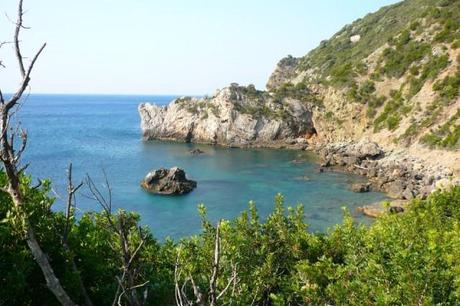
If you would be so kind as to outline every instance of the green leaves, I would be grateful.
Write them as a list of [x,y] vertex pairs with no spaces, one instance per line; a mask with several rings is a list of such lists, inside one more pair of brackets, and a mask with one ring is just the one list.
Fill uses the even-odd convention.
[[[369,226],[356,224],[351,214],[345,210],[344,221],[324,234],[308,232],[302,207],[285,208],[283,195],[276,195],[273,212],[263,220],[259,218],[255,203],[250,203],[249,208],[234,219],[220,221],[220,261],[216,286],[217,292],[225,292],[219,300],[219,305],[419,305],[455,305],[460,303],[460,186],[446,192],[433,194],[426,200],[415,200],[403,215],[390,214],[382,216]],[[72,229],[69,234],[69,252],[63,249],[60,241],[65,219],[62,213],[51,212],[50,207],[53,202],[47,195],[49,183],[37,189],[29,188],[30,179],[24,178],[21,187],[28,202],[27,211],[42,245],[52,260],[53,267],[63,284],[77,301],[81,301],[76,274],[70,269],[69,258],[74,258],[80,275],[94,303],[98,305],[110,304],[117,287],[115,278],[120,272],[120,258],[116,256],[120,246],[120,238],[109,229],[107,216],[102,213],[84,213],[79,220],[71,220]],[[187,295],[193,296],[192,279],[207,301],[211,273],[214,259],[216,227],[207,217],[205,205],[198,207],[204,229],[201,234],[185,238],[178,242],[167,240],[160,244],[150,234],[146,238],[144,246],[136,258],[135,267],[147,284],[149,305],[174,305],[174,284],[178,280]],[[13,230],[17,221],[8,196],[0,192],[0,246],[0,302],[7,303],[32,304],[36,301],[54,306],[54,297],[45,290],[41,274],[19,233]],[[135,245],[144,229],[139,230],[140,215],[119,210],[111,219],[114,223],[121,222],[127,226],[127,234]]]

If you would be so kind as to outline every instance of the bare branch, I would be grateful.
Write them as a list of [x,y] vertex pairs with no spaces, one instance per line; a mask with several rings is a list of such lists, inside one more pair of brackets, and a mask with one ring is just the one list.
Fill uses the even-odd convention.
[[199,287],[196,284],[191,274],[189,274],[189,279],[190,279],[193,290],[196,300],[196,304],[199,305],[204,305],[203,295],[200,291]]
[[[26,149],[28,136],[26,131],[22,129],[20,129],[19,135],[22,141],[21,144],[21,146],[16,154],[16,155],[14,158],[15,163],[17,164],[20,160],[22,155],[25,150]],[[11,147],[14,147],[14,143],[13,142],[9,145],[11,145]],[[13,136],[16,133],[12,133]],[[13,139],[11,140],[13,141]]]
[[[18,19],[16,23],[14,39],[15,49],[15,53],[19,63],[19,67],[22,78],[22,83],[14,95],[13,95],[7,103],[1,93],[0,98],[0,158],[3,164],[3,167],[8,179],[8,185],[5,189],[11,197],[13,205],[21,212],[20,216],[21,220],[24,225],[25,240],[30,250],[33,257],[42,271],[47,286],[59,302],[63,305],[71,306],[75,305],[67,293],[62,286],[54,271],[47,254],[42,249],[37,239],[33,228],[25,211],[24,206],[28,204],[24,199],[23,191],[20,180],[21,175],[27,166],[18,170],[18,162],[26,146],[27,140],[27,136],[24,132],[19,134],[22,139],[22,145],[17,154],[14,149],[14,139],[15,131],[12,130],[9,124],[11,115],[10,111],[18,102],[21,98],[29,83],[32,70],[39,56],[47,44],[44,44],[35,55],[26,70],[24,64],[19,42],[19,35],[21,28],[24,28],[22,23],[23,11],[22,6],[23,0],[19,0],[18,13]],[[7,134],[11,131],[11,135]]]
[[8,110],[12,108],[19,100],[22,96],[29,83],[30,79],[30,76],[36,61],[46,46],[46,43],[44,43],[39,50],[35,55],[30,64],[24,76],[20,87],[9,101],[6,103],[4,108]]
[[38,189],[41,185],[42,187],[43,182],[42,180],[38,179],[38,181],[37,185],[36,185],[30,188],[33,190],[35,190]]
[[66,222],[64,231],[63,235],[64,239],[62,240],[67,241],[67,236],[70,229],[70,220],[72,216],[72,210],[75,206],[75,193],[83,186],[83,182],[80,182],[76,187],[73,185],[72,176],[72,163],[70,163],[69,166],[68,171],[68,175],[67,179],[68,179],[67,193],[66,214]]
[[18,169],[18,174],[20,175],[24,173],[26,171],[30,164],[28,163],[25,164],[25,165]]
[[135,289],[140,288],[148,284],[151,281],[147,281],[143,283],[138,285],[133,286],[125,290],[123,290],[123,291],[120,295],[118,299],[118,305],[121,306],[122,306],[121,301],[122,296],[126,293],[127,290],[131,290]]
[[[145,286],[148,282],[137,285],[138,279],[142,277],[134,263],[138,258],[139,253],[144,246],[147,237],[147,233],[143,234],[142,228],[138,227],[140,242],[135,246],[131,238],[131,233],[132,229],[126,217],[126,214],[122,211],[115,215],[112,215],[112,190],[105,171],[103,171],[105,183],[106,193],[103,193],[96,185],[89,175],[86,176],[86,183],[91,195],[87,197],[96,201],[102,208],[108,223],[108,228],[120,241],[115,245],[110,242],[108,242],[112,249],[120,257],[120,269],[122,272],[121,276],[116,277],[118,286],[111,306],[120,305],[123,297],[131,305],[139,306],[145,303],[145,301],[140,302],[136,289]],[[146,299],[146,295],[144,292],[144,299]]]
[[218,276],[220,259],[220,225],[221,221],[219,221],[216,226],[215,243],[214,256],[214,260],[212,268],[212,274],[210,280],[210,300],[211,298],[210,305],[212,306],[216,306],[217,302],[216,284]]
[[231,284],[235,281],[237,276],[237,272],[236,265],[233,265],[232,272],[232,276],[229,280],[226,286],[219,294],[216,299],[219,300],[225,293],[229,288]]
[[19,43],[19,36],[23,21],[23,0],[19,0],[18,13],[18,17],[16,23],[15,33],[14,37],[15,49],[16,56],[18,61],[19,67],[21,74],[22,77],[25,78],[25,70],[23,60]]
[[[175,293],[176,305],[180,306],[184,306],[184,305],[183,298],[182,300],[183,295],[181,291],[179,285],[178,274],[179,258],[180,254],[180,250],[179,248],[178,253],[176,259],[175,267],[174,271],[175,289]],[[185,287],[185,282],[184,285]]]

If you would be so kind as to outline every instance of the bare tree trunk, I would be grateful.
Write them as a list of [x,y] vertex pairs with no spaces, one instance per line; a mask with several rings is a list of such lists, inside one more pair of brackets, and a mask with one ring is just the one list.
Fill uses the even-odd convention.
[[86,180],[86,184],[91,194],[89,197],[99,203],[102,208],[109,226],[109,229],[119,240],[120,247],[111,246],[113,251],[120,258],[120,264],[121,276],[115,277],[118,284],[117,289],[111,306],[120,305],[123,297],[129,305],[137,306],[146,305],[147,291],[144,291],[144,296],[140,299],[138,294],[138,290],[148,284],[149,280],[139,284],[140,279],[143,278],[140,272],[136,269],[135,264],[139,257],[139,252],[143,249],[147,236],[139,226],[138,228],[140,241],[136,244],[131,237],[131,233],[132,229],[127,221],[125,212],[121,211],[116,214],[112,214],[112,191],[105,172],[104,172],[107,194],[105,197],[88,174]]
[[[76,305],[70,298],[60,283],[59,279],[56,276],[47,256],[40,246],[35,236],[34,231],[24,210],[24,204],[20,186],[20,176],[27,166],[18,169],[21,156],[26,147],[27,141],[27,135],[25,131],[21,130],[19,135],[22,140],[22,145],[16,152],[14,140],[15,133],[9,125],[12,107],[17,106],[24,92],[28,86],[31,72],[36,61],[47,44],[43,44],[42,46],[32,59],[26,70],[21,53],[19,35],[20,31],[23,27],[22,21],[23,13],[22,0],[19,0],[18,13],[18,18],[16,25],[14,38],[15,52],[17,58],[22,79],[22,83],[16,93],[6,102],[0,90],[0,112],[1,126],[0,149],[0,158],[2,162],[9,181],[7,188],[2,188],[2,191],[7,192],[11,197],[13,204],[17,209],[19,217],[23,219],[26,243],[40,268],[46,281],[47,286],[59,302],[63,305]],[[11,135],[8,134],[11,130]]]
[[61,285],[52,268],[46,255],[41,248],[35,237],[34,232],[28,224],[27,237],[26,241],[31,251],[45,278],[47,286],[57,299],[62,305],[76,305],[70,298],[66,292]]
[[[67,190],[66,221],[63,235],[62,236],[62,244],[65,250],[70,254],[72,253],[68,243],[68,236],[72,229],[71,224],[71,218],[74,216],[73,213],[76,206],[75,193],[83,186],[83,182],[82,182],[76,186],[73,185],[72,174],[72,164],[70,162],[67,175],[68,183]],[[88,294],[85,286],[79,272],[73,255],[71,255],[70,261],[72,270],[78,276],[78,280],[81,293],[84,299],[86,306],[94,306]]]
[[[26,242],[35,260],[42,271],[48,287],[62,305],[76,305],[70,298],[62,287],[52,268],[46,255],[41,248],[35,236],[35,234],[31,226],[27,217],[23,213],[23,217],[25,222]],[[8,188],[8,191],[16,208],[22,209],[23,206],[23,202],[20,195],[19,185],[14,186],[11,182]],[[5,168],[9,169],[11,165],[5,166]],[[13,179],[15,183],[19,181]]]
[[216,306],[217,302],[216,281],[217,283],[218,274],[219,270],[220,254],[220,225],[221,221],[220,220],[217,224],[216,229],[215,242],[214,259],[212,269],[212,274],[210,280],[210,306]]
[[[195,305],[205,306],[208,300],[210,306],[217,306],[218,301],[224,296],[230,287],[231,283],[235,287],[237,283],[237,266],[232,263],[232,274],[228,280],[225,288],[218,293],[217,290],[217,282],[219,278],[219,274],[221,254],[221,243],[220,228],[222,220],[217,223],[214,244],[214,253],[211,274],[209,282],[209,292],[205,294],[201,292],[199,287],[195,282],[193,277],[190,273],[187,279],[182,286],[184,289],[189,279],[195,298]],[[193,303],[188,301],[186,292],[180,289],[179,282],[179,276],[180,272],[179,267],[179,253],[178,253],[174,272],[176,305],[179,306],[192,305]]]

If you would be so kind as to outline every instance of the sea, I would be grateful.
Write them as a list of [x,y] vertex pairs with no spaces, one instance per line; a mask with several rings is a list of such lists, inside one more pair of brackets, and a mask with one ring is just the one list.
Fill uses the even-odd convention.
[[[31,94],[26,96],[15,118],[28,131],[28,145],[23,162],[31,163],[27,171],[35,180],[47,178],[52,180],[52,191],[49,195],[55,198],[54,210],[63,210],[65,206],[67,170],[69,163],[73,164],[73,177],[75,185],[89,175],[102,192],[106,192],[106,177],[112,191],[112,210],[122,209],[140,214],[142,224],[150,228],[154,236],[163,241],[168,237],[176,240],[199,233],[201,229],[200,218],[197,210],[198,204],[204,204],[210,221],[234,218],[249,207],[249,201],[255,202],[261,218],[265,218],[273,209],[275,196],[279,193],[284,196],[286,206],[304,205],[305,218],[311,232],[323,231],[343,221],[343,207],[347,208],[358,222],[370,222],[355,211],[358,206],[386,199],[385,195],[377,192],[355,193],[349,190],[350,184],[364,181],[361,177],[344,173],[326,171],[320,174],[316,156],[306,151],[266,149],[243,149],[194,144],[154,141],[143,141],[140,128],[140,119],[137,109],[139,103],[147,102],[165,105],[176,97],[168,95],[147,96],[135,95],[85,95]],[[197,181],[197,188],[189,194],[178,196],[163,196],[150,194],[141,189],[140,182],[149,171],[162,167],[174,167],[184,168],[189,178]],[[77,215],[91,211],[101,211],[99,204],[90,198],[87,187],[82,187],[76,197]],[[205,153],[193,156],[189,151],[197,147]]]

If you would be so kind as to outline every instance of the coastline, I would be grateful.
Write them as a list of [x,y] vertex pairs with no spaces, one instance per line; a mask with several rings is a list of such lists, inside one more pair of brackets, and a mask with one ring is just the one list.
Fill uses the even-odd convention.
[[374,142],[364,139],[359,141],[323,142],[319,141],[314,137],[308,140],[304,138],[300,139],[280,140],[268,142],[260,142],[244,145],[219,143],[197,139],[184,140],[164,137],[158,138],[152,138],[143,136],[143,141],[157,140],[184,143],[191,143],[240,149],[263,148],[278,150],[282,149],[312,152],[317,158],[314,162],[318,164],[321,172],[327,169],[332,171],[350,173],[355,174],[368,179],[372,190],[385,193],[391,200],[388,205],[384,202],[370,203],[359,207],[358,211],[369,217],[376,217],[386,210],[394,212],[402,212],[411,199],[426,199],[428,195],[437,189],[444,189],[454,185],[459,185],[460,181],[453,170],[441,164],[428,162],[422,158],[414,156],[402,150],[389,150]]

